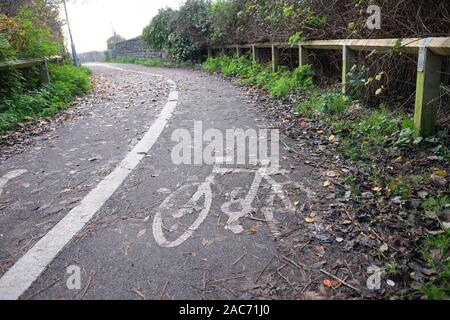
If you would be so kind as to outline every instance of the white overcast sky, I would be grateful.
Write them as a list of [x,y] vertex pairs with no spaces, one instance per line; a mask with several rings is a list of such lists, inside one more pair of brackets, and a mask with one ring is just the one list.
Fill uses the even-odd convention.
[[[143,29],[157,13],[159,8],[167,7],[178,8],[182,0],[76,0],[67,2],[68,7],[70,22],[77,50],[80,53],[90,51],[101,51],[106,50],[106,40],[113,34],[112,27],[119,34],[127,39],[133,38],[140,35]],[[67,31],[66,33],[66,41],[68,41]]]

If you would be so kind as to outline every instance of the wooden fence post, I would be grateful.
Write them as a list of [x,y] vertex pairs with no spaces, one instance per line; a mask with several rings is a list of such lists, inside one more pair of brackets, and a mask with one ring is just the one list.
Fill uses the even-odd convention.
[[272,71],[275,72],[278,70],[279,63],[280,59],[279,48],[273,45],[272,46]]
[[241,56],[241,51],[239,47],[240,46],[236,46],[236,56],[239,57]]
[[258,62],[259,63],[261,58],[260,49],[258,48],[254,45],[252,45],[252,57],[254,62]]
[[207,52],[208,57],[212,57],[212,50],[213,49],[209,48],[208,47]]
[[309,58],[308,60],[309,51],[306,49],[301,45],[299,45],[299,66],[303,66],[309,64]]
[[442,61],[443,61],[442,56],[435,54],[428,49],[427,50],[426,44],[419,49],[416,90],[415,111],[414,118],[416,135],[426,137],[434,134],[435,132],[437,107],[438,107],[440,92],[440,84]]
[[47,61],[44,61],[40,66],[40,79],[41,83],[45,85],[46,84],[50,83],[50,77],[49,72],[48,65]]
[[354,52],[345,45],[343,45],[342,50],[343,54],[341,55],[343,56],[342,63],[342,92],[345,96],[348,93],[349,89],[349,82],[348,75],[351,71],[356,62],[356,57],[355,52]]

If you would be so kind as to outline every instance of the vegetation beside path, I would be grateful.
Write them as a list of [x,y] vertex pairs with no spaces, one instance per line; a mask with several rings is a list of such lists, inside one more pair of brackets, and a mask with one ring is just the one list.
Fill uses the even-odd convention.
[[[285,135],[295,141],[300,137],[311,140],[314,148],[322,144],[338,152],[333,158],[334,166],[333,173],[323,183],[323,188],[328,189],[339,187],[351,203],[357,226],[382,237],[384,243],[376,250],[372,249],[368,252],[384,269],[388,276],[397,282],[395,298],[450,299],[450,233],[449,229],[450,201],[449,179],[450,141],[447,131],[442,131],[432,137],[425,139],[414,136],[412,116],[400,110],[394,111],[383,105],[372,109],[360,103],[360,91],[356,84],[351,96],[344,96],[336,89],[315,87],[312,83],[312,74],[310,66],[304,66],[291,71],[281,67],[277,72],[271,72],[270,68],[261,66],[245,57],[220,56],[216,58],[209,58],[202,66],[208,72],[220,73],[256,90],[288,105],[287,110],[281,109],[274,112]],[[343,165],[356,170],[339,170]]]
[[[0,72],[0,142],[6,132],[26,122],[50,116],[65,108],[76,98],[89,92],[91,86],[88,69],[75,67],[70,64],[69,58],[65,65],[49,65],[50,83],[45,85],[40,84],[39,66],[26,69],[14,69]],[[57,17],[58,8],[45,1],[38,0],[31,6],[26,3],[10,16],[0,13],[0,61],[13,61],[19,59],[44,58],[56,55],[65,56],[60,22]]]

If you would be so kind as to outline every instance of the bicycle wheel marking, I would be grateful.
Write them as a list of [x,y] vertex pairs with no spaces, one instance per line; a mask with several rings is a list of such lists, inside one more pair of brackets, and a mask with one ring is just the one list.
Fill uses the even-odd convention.
[[[164,234],[164,223],[162,214],[165,212],[172,211],[169,202],[177,195],[174,191],[161,205],[155,216],[153,224],[153,234],[156,241],[161,247],[172,248],[179,246],[192,236],[195,231],[199,228],[206,218],[210,210],[212,202],[212,193],[210,184],[207,178],[207,181],[201,185],[193,196],[188,202],[193,208],[195,203],[204,196],[204,205],[199,216],[189,228],[177,239],[173,241],[168,241]],[[179,192],[192,186],[193,185],[185,185],[176,191]],[[180,210],[177,212],[172,212],[172,216],[176,216]],[[176,217],[181,218],[183,215]],[[183,208],[190,208],[187,206]]]

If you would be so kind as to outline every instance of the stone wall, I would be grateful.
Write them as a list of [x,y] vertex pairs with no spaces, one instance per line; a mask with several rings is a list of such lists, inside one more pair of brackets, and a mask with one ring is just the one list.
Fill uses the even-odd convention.
[[115,45],[114,49],[110,50],[110,54],[112,58],[131,57],[142,59],[166,59],[167,55],[165,51],[153,49],[144,42],[141,37],[135,38],[118,43]]

